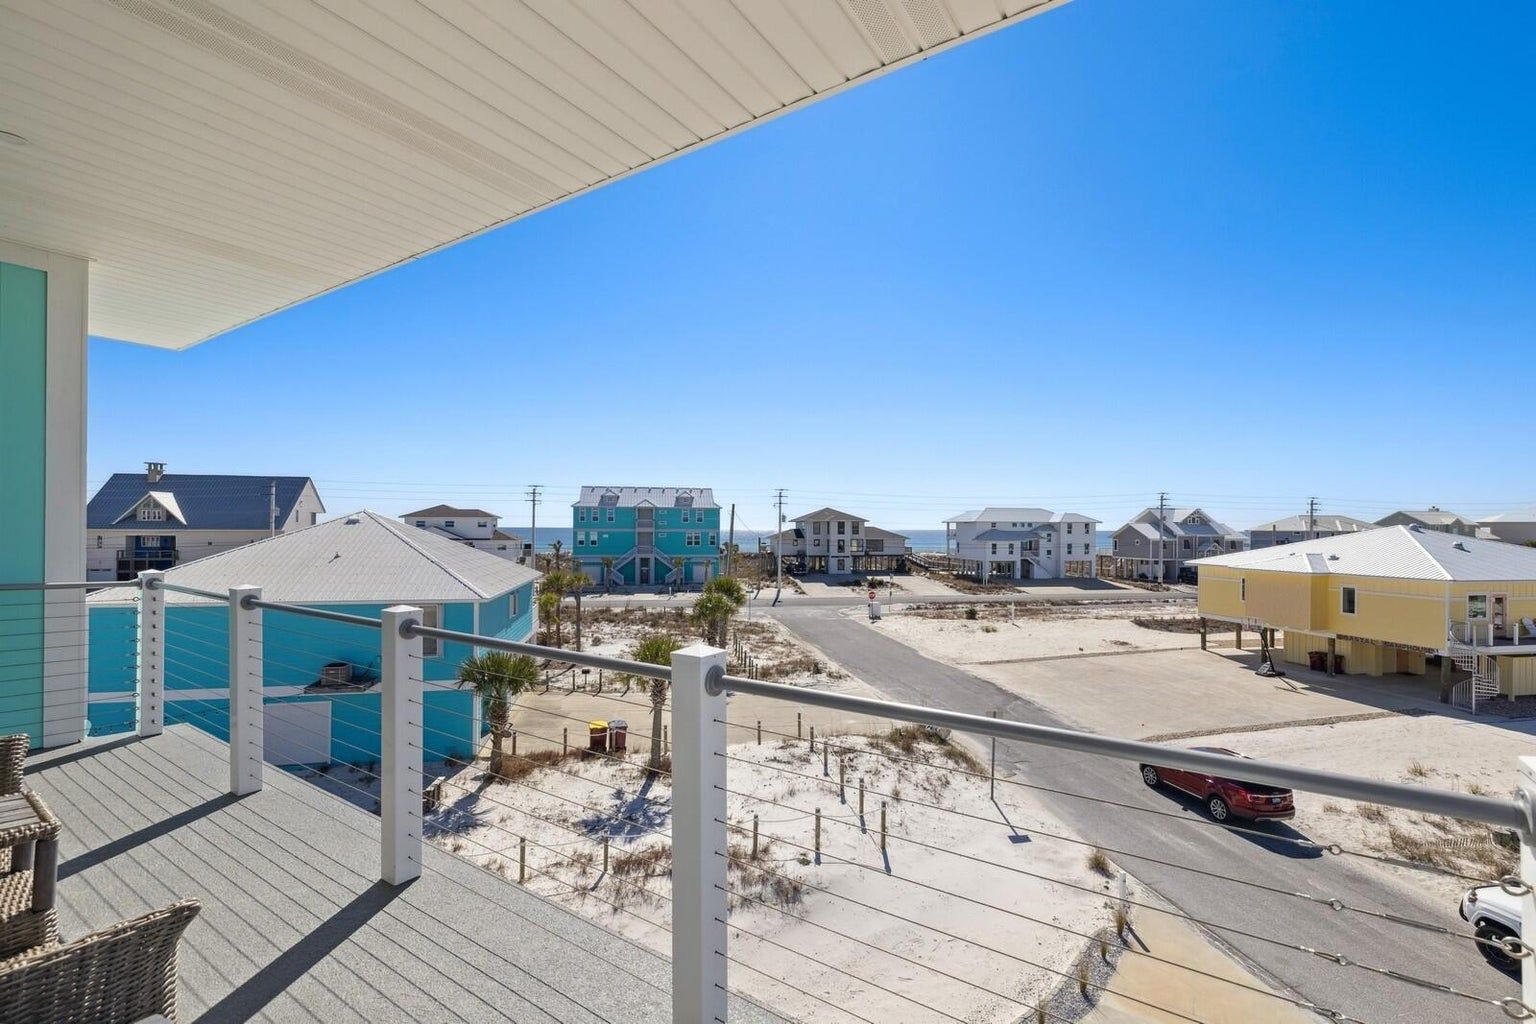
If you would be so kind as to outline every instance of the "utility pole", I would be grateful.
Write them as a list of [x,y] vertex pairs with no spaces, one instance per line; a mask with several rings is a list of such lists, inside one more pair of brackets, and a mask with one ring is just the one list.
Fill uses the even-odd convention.
[[529,565],[537,571],[538,567],[537,558],[537,508],[541,500],[540,495],[541,485],[533,484],[526,493],[531,506],[530,543],[530,558]]
[[276,530],[277,507],[276,502],[276,483],[273,479],[269,484],[269,537],[275,536]]
[[776,592],[773,604],[777,605],[781,597],[782,591],[782,538],[784,519],[783,509],[785,496],[785,489],[779,488],[776,492],[776,528],[774,534],[774,539],[776,570]]
[[1167,496],[1166,492],[1159,493],[1158,538],[1158,581],[1166,583],[1165,558],[1165,545],[1164,536],[1166,520],[1166,510]]
[[726,575],[731,575],[734,563],[734,533],[736,514],[736,507],[734,501],[730,507],[730,513],[728,539],[726,551]]
[[1307,540],[1314,539],[1316,531],[1316,517],[1318,501],[1316,497],[1309,498],[1308,515],[1308,525]]

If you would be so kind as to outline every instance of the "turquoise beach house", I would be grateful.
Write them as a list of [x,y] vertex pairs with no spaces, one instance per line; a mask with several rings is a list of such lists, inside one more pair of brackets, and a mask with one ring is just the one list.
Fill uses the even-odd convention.
[[720,572],[720,506],[715,502],[710,488],[583,486],[573,509],[572,551],[583,572],[599,585],[632,586],[674,585],[705,582]]
[[[171,568],[165,582],[220,594],[235,586],[260,586],[263,599],[376,618],[384,607],[402,604],[422,607],[424,625],[521,641],[532,637],[534,570],[371,512],[363,511]],[[377,762],[380,748],[379,633],[376,628],[306,617],[269,609],[262,613],[266,759],[276,765]],[[226,603],[173,591],[166,591],[166,721],[185,721],[227,740],[229,610]],[[87,598],[90,632],[88,721],[92,735],[133,729],[137,589],[100,590]],[[457,666],[474,652],[472,646],[427,639],[423,648],[425,759],[469,758],[483,730],[477,701],[456,686]]]

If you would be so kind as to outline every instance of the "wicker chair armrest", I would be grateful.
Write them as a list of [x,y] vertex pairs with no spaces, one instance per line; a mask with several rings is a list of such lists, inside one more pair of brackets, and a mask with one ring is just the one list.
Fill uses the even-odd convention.
[[21,788],[24,760],[30,745],[29,736],[25,733],[0,736],[0,795],[8,795],[20,792]]
[[157,1014],[175,1019],[177,945],[185,929],[201,907],[196,900],[184,900],[143,916],[122,922],[72,942],[30,952],[0,962],[0,1006],[27,1024],[132,1024]]

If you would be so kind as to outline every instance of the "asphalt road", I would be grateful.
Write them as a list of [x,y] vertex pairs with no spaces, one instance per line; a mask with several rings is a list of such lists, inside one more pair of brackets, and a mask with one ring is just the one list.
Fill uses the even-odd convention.
[[[1462,930],[1456,908],[1425,899],[1411,902],[1384,881],[1376,865],[1207,825],[1195,804],[1144,787],[1134,765],[1107,758],[1046,749],[1015,742],[999,742],[999,773],[1038,785],[1164,811],[1183,810],[1189,822],[1113,807],[1089,800],[1039,793],[1047,808],[1083,838],[1098,845],[1182,866],[1167,867],[1121,853],[1112,859],[1191,917],[1347,957],[1491,998],[1518,996],[1518,984],[1487,966],[1470,942],[1260,889],[1243,882],[1341,900],[1348,906],[1371,908]],[[1048,725],[1067,725],[1051,712],[968,673],[934,661],[852,619],[824,609],[782,605],[772,613],[797,634],[892,699]],[[1369,1024],[1420,1022],[1491,1022],[1506,1019],[1501,1010],[1229,931],[1214,931],[1219,940],[1278,988]],[[1027,855],[1029,844],[1012,845],[999,833],[998,856]],[[1091,685],[1092,674],[1115,670],[1098,662],[1084,668],[1084,685]],[[1264,826],[1277,834],[1298,835],[1281,822]]]

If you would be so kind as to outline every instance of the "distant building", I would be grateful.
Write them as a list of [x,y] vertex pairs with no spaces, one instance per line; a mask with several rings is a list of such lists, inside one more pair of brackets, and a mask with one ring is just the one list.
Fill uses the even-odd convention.
[[1487,536],[1500,541],[1526,545],[1536,545],[1536,507],[1527,507],[1486,517],[1478,522],[1481,537],[1486,530]]
[[525,561],[526,555],[522,538],[499,529],[499,516],[479,509],[468,509],[439,504],[399,517],[407,524],[501,557],[518,561]]
[[[532,638],[535,570],[372,512],[362,511],[308,528],[253,543],[168,570],[165,581],[219,594],[241,584],[260,585],[263,598],[376,619],[385,607],[407,603],[421,608],[424,625],[518,641]],[[264,756],[275,764],[365,763],[380,758],[380,637],[377,628],[268,611],[263,622]],[[225,739],[228,720],[228,604],[180,592],[166,591],[166,621],[178,669],[166,682],[166,719],[183,718]],[[137,603],[132,589],[98,590],[87,599],[90,626],[89,715],[93,733],[124,731],[134,724],[135,678],[121,667],[135,660]],[[475,651],[470,645],[427,638],[422,647],[424,754],[427,760],[471,757],[477,748],[482,724],[473,694],[457,686],[458,666]]]
[[996,575],[1019,579],[1050,579],[1068,577],[1090,577],[1095,575],[1095,529],[1100,521],[1080,514],[1025,507],[990,507],[965,512],[946,520],[946,549],[954,557],[976,564],[977,574],[984,582]]
[[598,585],[638,586],[675,585],[704,582],[718,574],[720,558],[720,509],[710,488],[584,486],[572,508],[572,552],[582,570]]
[[144,473],[115,473],[87,504],[86,564],[88,580],[125,580],[135,578],[139,571],[169,568],[236,548],[272,536],[314,525],[325,510],[312,480],[308,477],[166,473],[164,463],[149,462]]
[[1113,539],[1113,554],[1119,567],[1116,575],[1160,581],[1174,581],[1185,563],[1194,559],[1247,550],[1249,541],[1244,534],[1216,520],[1199,508],[1166,508],[1160,513],[1157,507],[1146,509],[1115,532]]
[[829,507],[825,507],[793,518],[792,527],[783,531],[774,539],[779,548],[769,547],[783,555],[787,564],[800,571],[840,576],[866,572],[887,572],[901,570],[910,551],[907,536],[868,525],[869,520]]
[[1426,510],[1402,510],[1394,512],[1376,521],[1376,526],[1417,526],[1423,529],[1469,537],[1477,536],[1477,523],[1462,516],[1432,506]]
[[1304,540],[1326,538],[1373,528],[1375,524],[1343,515],[1318,514],[1313,516],[1301,515],[1287,517],[1253,527],[1249,532],[1249,548],[1255,550]]

